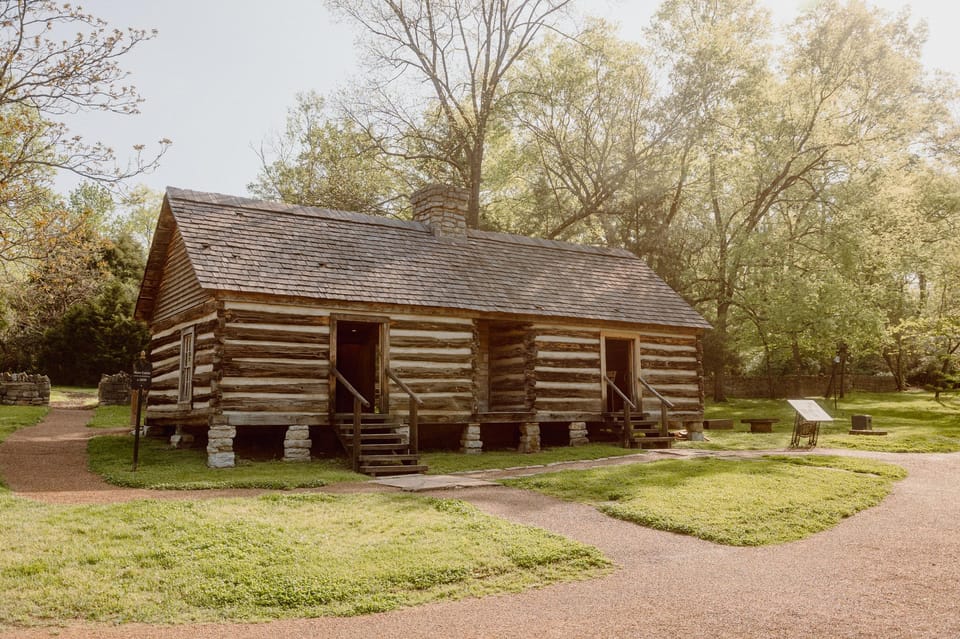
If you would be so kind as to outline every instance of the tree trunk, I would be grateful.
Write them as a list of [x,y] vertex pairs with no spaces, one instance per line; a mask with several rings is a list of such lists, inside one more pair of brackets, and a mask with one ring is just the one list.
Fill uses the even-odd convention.
[[716,322],[714,327],[716,334],[719,347],[716,352],[718,356],[714,373],[713,401],[718,402],[727,402],[725,390],[725,374],[728,362],[727,353],[727,341],[728,337],[727,333],[729,302],[725,301],[718,301]]

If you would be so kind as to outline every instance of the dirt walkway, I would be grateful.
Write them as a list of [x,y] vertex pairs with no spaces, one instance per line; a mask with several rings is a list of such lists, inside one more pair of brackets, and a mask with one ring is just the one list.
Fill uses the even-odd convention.
[[[220,637],[280,639],[295,637],[657,637],[691,636],[740,637],[955,637],[960,635],[960,455],[874,455],[870,456],[902,464],[911,473],[882,504],[804,541],[762,548],[732,548],[674,534],[655,531],[605,517],[592,508],[504,487],[462,489],[441,494],[468,500],[488,512],[518,522],[539,526],[599,547],[621,568],[606,578],[581,583],[563,584],[524,593],[440,603],[363,617],[296,620],[256,624],[208,624],[170,627],[81,625],[64,629],[11,632],[0,637],[125,637],[202,639]],[[0,445],[0,473],[8,468],[14,456]],[[37,436],[47,424],[18,433],[18,439]],[[79,491],[118,490],[77,484]],[[48,464],[51,473],[63,467],[59,452],[57,463]]]

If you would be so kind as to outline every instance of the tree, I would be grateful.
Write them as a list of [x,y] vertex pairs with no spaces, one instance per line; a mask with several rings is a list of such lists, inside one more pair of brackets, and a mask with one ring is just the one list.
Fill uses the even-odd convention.
[[73,6],[48,0],[1,0],[0,5],[0,261],[42,257],[43,236],[63,227],[50,224],[58,212],[50,206],[49,187],[56,171],[68,171],[93,182],[113,185],[153,167],[170,141],[162,140],[158,155],[144,159],[142,144],[135,147],[136,156],[125,166],[118,165],[114,151],[101,143],[90,143],[71,133],[59,118],[80,111],[102,111],[124,114],[136,113],[140,98],[132,87],[121,84],[127,75],[117,61],[134,47],[155,34],[131,28],[124,32],[108,28],[105,22]]
[[401,197],[398,181],[398,169],[389,163],[390,158],[379,153],[379,145],[351,121],[333,119],[326,111],[324,98],[313,92],[298,95],[295,106],[289,110],[285,132],[260,147],[261,168],[256,180],[248,185],[250,192],[257,197],[289,203],[373,214],[383,214],[396,210]]
[[[383,140],[382,151],[410,160],[442,163],[451,169],[470,193],[467,226],[479,227],[484,155],[489,132],[501,115],[502,104],[511,91],[508,83],[510,71],[544,29],[553,26],[570,0],[396,0],[327,0],[330,7],[359,24],[367,34],[366,45],[371,82],[353,97],[348,110],[371,139]],[[418,86],[425,86],[435,105],[425,110]],[[410,81],[401,87],[400,80]]]

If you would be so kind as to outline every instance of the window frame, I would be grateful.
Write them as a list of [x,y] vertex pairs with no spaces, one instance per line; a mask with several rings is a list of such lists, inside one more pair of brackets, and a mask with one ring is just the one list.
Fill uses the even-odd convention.
[[180,336],[180,343],[178,383],[178,406],[192,408],[193,386],[193,377],[195,366],[195,325],[181,329]]

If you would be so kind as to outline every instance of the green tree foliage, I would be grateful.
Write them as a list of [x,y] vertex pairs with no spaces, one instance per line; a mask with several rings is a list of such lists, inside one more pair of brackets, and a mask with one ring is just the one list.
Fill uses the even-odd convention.
[[50,186],[57,171],[67,171],[99,184],[116,184],[153,167],[170,141],[162,140],[160,152],[152,158],[143,157],[144,146],[134,147],[135,156],[125,165],[119,165],[113,151],[99,142],[90,143],[69,131],[62,117],[81,111],[102,111],[123,114],[136,114],[140,98],[132,87],[121,84],[128,74],[118,65],[121,57],[154,34],[134,29],[123,31],[109,28],[103,21],[77,7],[48,0],[3,0],[0,4],[0,260],[43,259],[55,233],[70,233],[69,226],[53,223],[60,211],[51,204]]
[[378,142],[362,131],[350,120],[332,118],[325,107],[325,100],[315,92],[297,95],[296,105],[288,112],[285,132],[261,146],[259,153],[262,167],[256,181],[248,185],[249,191],[257,197],[296,204],[382,215],[401,207],[407,193],[397,187],[398,171],[390,162],[390,158],[380,153]]

